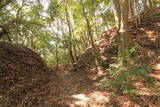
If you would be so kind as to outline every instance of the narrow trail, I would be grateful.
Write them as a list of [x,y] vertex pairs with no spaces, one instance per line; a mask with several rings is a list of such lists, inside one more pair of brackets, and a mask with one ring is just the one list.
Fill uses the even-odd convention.
[[106,92],[99,89],[98,86],[99,82],[96,77],[97,76],[96,73],[87,72],[87,74],[83,73],[79,73],[75,72],[76,73],[70,73],[68,72],[67,74],[63,76],[64,86],[63,92],[65,92],[60,96],[63,98],[61,102],[60,100],[60,103],[64,103],[68,105],[70,106],[68,107],[106,107],[106,104],[109,100],[109,94]]
[[[160,103],[160,60],[159,62],[157,58],[156,61],[153,63],[152,64],[153,71],[150,75],[154,77],[156,82],[154,87],[150,88],[148,88],[144,85],[143,84],[139,84],[138,83],[137,88],[140,94],[136,96],[131,97],[123,95],[119,96],[114,95],[112,92],[108,91],[98,88],[99,83],[100,84],[99,80],[101,79],[98,79],[104,76],[103,72],[99,73],[93,69],[88,69],[88,71],[86,72],[72,72],[72,73],[66,70],[58,74],[62,76],[63,84],[64,84],[63,89],[63,93],[59,96],[62,98],[57,101],[61,104],[65,104],[67,106],[66,107],[159,107]],[[61,73],[64,72],[66,73]],[[65,106],[61,106],[64,107],[65,107]]]

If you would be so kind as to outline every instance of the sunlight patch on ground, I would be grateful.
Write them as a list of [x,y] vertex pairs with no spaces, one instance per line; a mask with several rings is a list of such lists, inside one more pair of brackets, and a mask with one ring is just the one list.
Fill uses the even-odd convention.
[[139,94],[142,95],[151,95],[151,92],[148,88],[142,87],[141,88],[139,91]]
[[109,98],[107,97],[107,93],[102,92],[104,93],[97,91],[94,92],[89,94],[90,98],[92,98],[92,100],[99,102],[101,102],[106,101],[104,102],[109,101]]
[[156,70],[160,70],[160,63],[156,63],[158,64],[153,65],[153,69]]
[[75,104],[76,105],[87,107],[87,101],[88,103],[90,99],[84,94],[79,94],[77,95],[73,95],[71,96],[79,101],[76,101]]
[[143,83],[139,82],[135,83],[134,86],[137,87],[138,91],[138,93],[141,95],[150,95],[151,91],[150,93],[150,89],[146,88]]
[[101,56],[101,59],[106,60],[107,60],[107,57],[105,56]]
[[155,78],[160,80],[160,74],[151,74],[149,75]]
[[153,42],[157,40],[157,38],[154,34],[154,31],[146,31],[147,37],[149,37],[152,42],[153,40]]
[[104,71],[100,69],[98,72],[98,75],[101,76],[105,76],[106,75],[106,71],[105,73]]
[[109,98],[108,94],[103,92],[97,91],[90,93],[86,95],[87,94],[82,94],[72,95],[73,99],[74,98],[78,100],[73,103],[76,105],[82,107],[88,107],[92,106],[93,107],[105,107],[105,105],[108,101],[109,103]]
[[144,87],[140,89],[138,93],[141,95],[145,95],[149,96],[154,95],[159,95],[160,94],[159,89],[154,87],[152,88],[146,88]]
[[155,23],[155,25],[160,26],[160,23]]

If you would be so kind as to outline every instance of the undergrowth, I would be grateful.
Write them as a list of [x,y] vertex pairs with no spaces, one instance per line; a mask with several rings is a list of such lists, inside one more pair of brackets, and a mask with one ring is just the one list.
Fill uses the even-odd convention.
[[120,62],[118,63],[111,64],[108,69],[104,70],[107,72],[108,76],[103,78],[101,81],[102,84],[101,87],[106,88],[108,88],[112,90],[113,92],[121,94],[126,94],[131,96],[137,94],[139,93],[136,90],[136,89],[133,84],[138,81],[138,82],[142,81],[146,81],[144,82],[147,83],[147,86],[151,86],[153,78],[148,75],[152,70],[151,67],[147,65],[140,65],[128,63],[130,59],[129,58],[131,54],[136,50],[132,49],[129,53],[128,51],[128,56],[126,56],[126,60],[125,63]]

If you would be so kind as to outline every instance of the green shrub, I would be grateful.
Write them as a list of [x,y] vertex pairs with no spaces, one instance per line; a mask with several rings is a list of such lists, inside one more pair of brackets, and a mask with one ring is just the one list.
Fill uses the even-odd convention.
[[135,81],[139,81],[144,80],[149,84],[153,83],[152,82],[152,78],[149,76],[148,75],[149,72],[151,72],[151,67],[149,66],[142,66],[124,67],[120,65],[123,65],[119,63],[117,64],[112,64],[109,69],[108,71],[109,73],[109,77],[106,77],[101,80],[102,84],[102,87],[114,89],[112,90],[117,91],[121,93],[122,94],[130,94],[128,95],[136,94],[136,91],[134,90],[134,86],[131,84]]

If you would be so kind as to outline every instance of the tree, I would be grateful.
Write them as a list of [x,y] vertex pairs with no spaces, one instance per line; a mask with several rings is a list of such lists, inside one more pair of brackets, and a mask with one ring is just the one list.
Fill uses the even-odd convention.
[[131,49],[132,43],[131,38],[130,38],[128,30],[129,13],[129,1],[127,0],[112,0],[113,6],[113,8],[115,16],[116,25],[118,26],[119,38],[119,50],[118,55],[119,53],[119,58],[122,62],[124,60],[127,53],[126,54],[126,49],[127,51],[130,47]]
[[95,57],[95,66],[98,67],[98,59],[97,61],[98,55],[97,50],[95,44],[94,43],[93,34],[92,34],[90,22],[87,16],[87,13],[85,11],[85,6],[83,2],[83,0],[80,0],[79,2],[82,8],[82,12],[83,16],[85,19],[87,26],[87,34],[89,37],[92,48],[93,52],[93,54]]
[[152,8],[152,1],[150,0],[143,0],[144,9],[147,9]]

